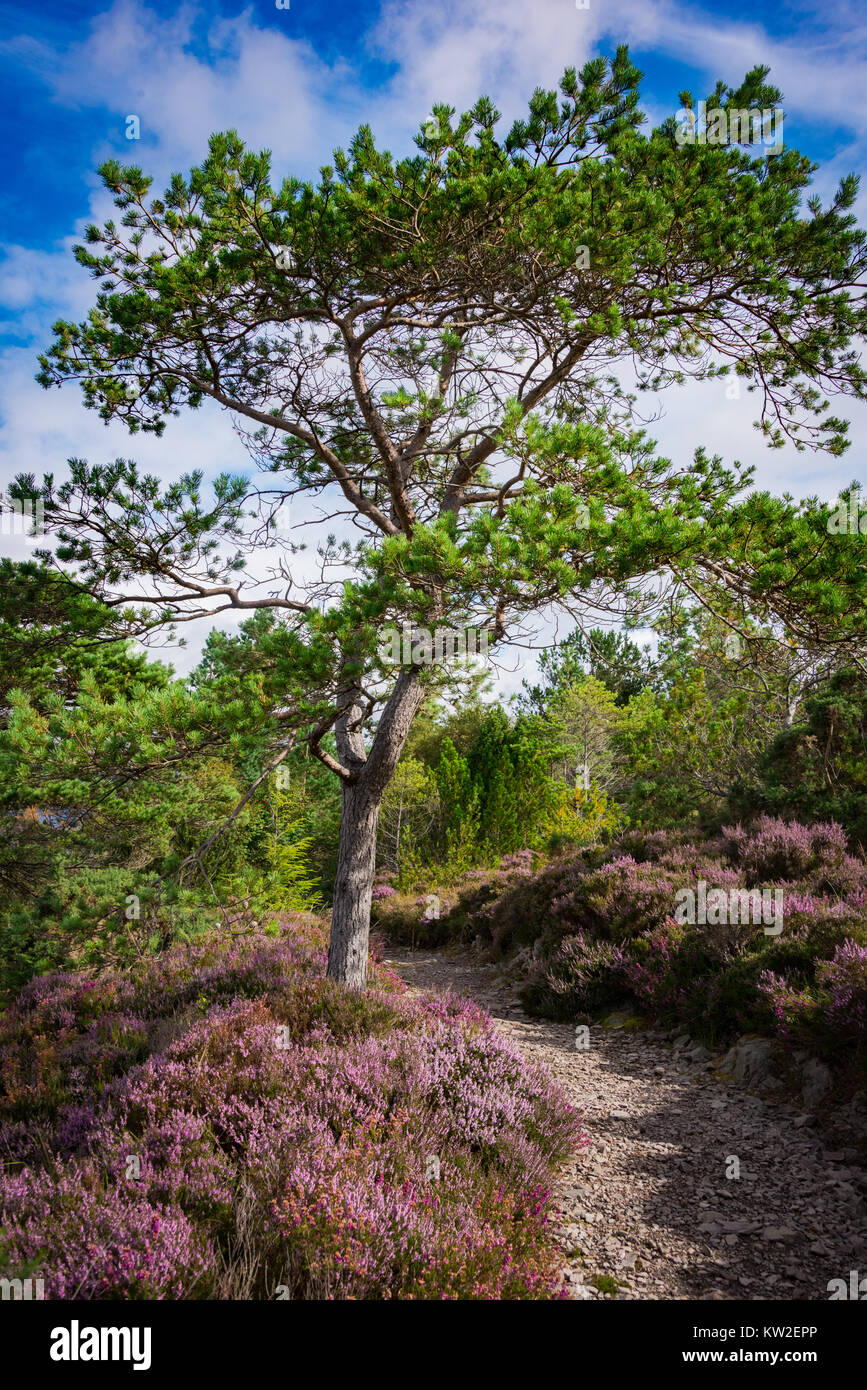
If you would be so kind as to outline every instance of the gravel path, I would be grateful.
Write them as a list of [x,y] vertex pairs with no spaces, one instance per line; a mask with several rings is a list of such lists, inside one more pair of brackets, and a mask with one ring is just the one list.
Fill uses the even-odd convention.
[[565,1276],[574,1297],[634,1299],[829,1299],[829,1280],[867,1274],[867,1173],[845,1161],[850,1153],[828,1150],[800,1110],[753,1096],[710,1075],[708,1057],[689,1060],[659,1033],[592,1026],[588,1050],[577,1050],[573,1026],[528,1018],[500,967],[470,962],[467,957],[390,949],[386,957],[412,989],[448,990],[472,997],[492,1014],[501,1033],[555,1075],[582,1116],[592,1144],[560,1173],[555,1192]]

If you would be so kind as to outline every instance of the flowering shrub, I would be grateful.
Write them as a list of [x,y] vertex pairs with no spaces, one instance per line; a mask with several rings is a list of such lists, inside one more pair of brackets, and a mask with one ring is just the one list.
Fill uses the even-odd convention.
[[819,983],[828,994],[823,1011],[826,1025],[841,1043],[854,1043],[863,1048],[867,1042],[867,947],[848,939],[836,950],[832,960],[819,968]]
[[[527,861],[515,864],[511,855],[503,861],[499,870],[473,871],[464,876],[457,903],[443,919],[443,927],[452,935],[471,942],[478,936],[492,944],[498,953],[505,954],[514,946],[529,944],[547,931],[554,932],[558,920],[555,902],[578,886],[587,868],[585,858],[558,861],[545,865],[536,873],[528,872]],[[559,935],[568,928],[560,926]]]
[[393,974],[375,963],[366,993],[345,991],[325,980],[322,928],[299,920],[273,940],[263,935],[173,950],[128,976],[57,975],[30,982],[0,1025],[0,1207],[6,1261],[13,1270],[40,1260],[48,1298],[147,1298],[272,1297],[278,1284],[290,1285],[294,1297],[550,1297],[560,1289],[546,1230],[546,1184],[552,1167],[585,1141],[577,1116],[550,1079],[497,1037],[487,1016],[473,1005],[434,995],[411,1000]]
[[769,969],[760,972],[757,983],[759,992],[767,999],[773,1016],[774,1030],[780,1039],[789,1044],[802,1043],[810,1040],[810,1027],[817,1011],[817,1002],[810,989],[798,989],[786,978]]
[[[723,889],[740,885],[743,876],[719,857],[719,844],[698,847],[659,833],[630,841],[640,853],[658,845],[660,861],[638,860],[618,847],[611,851],[586,851],[579,857],[554,860],[533,873],[510,856],[497,871],[475,871],[459,891],[457,904],[441,917],[440,935],[470,941],[479,935],[499,954],[533,943],[540,937],[553,943],[573,934],[613,936],[619,940],[638,935],[660,923],[675,907],[677,890],[697,884],[702,878]],[[379,919],[390,929],[391,920]]]
[[652,1015],[672,1022],[682,1015],[687,995],[688,975],[693,973],[686,968],[691,954],[694,958],[697,948],[693,938],[668,917],[661,926],[646,933],[633,947],[623,966],[623,978],[636,1002]]
[[[538,936],[523,998],[531,1012],[567,1019],[622,1003],[714,1043],[751,1031],[775,1034],[790,1045],[806,1046],[831,1058],[858,1057],[867,1065],[867,895],[863,862],[846,853],[846,841],[835,824],[803,827],[765,817],[751,829],[727,828],[720,839],[697,840],[675,832],[633,833],[624,837],[600,865],[577,859],[550,866],[524,885],[513,886],[475,912],[470,926],[488,925],[492,945],[509,938],[503,928],[522,909],[528,920],[523,932]],[[773,873],[783,898],[782,932],[769,935],[754,920],[672,920],[676,892],[704,882],[729,894],[766,883]],[[802,878],[779,878],[797,871]]]
[[707,844],[699,851],[694,842],[694,832],[667,828],[654,830],[640,829],[626,830],[617,838],[617,852],[628,855],[638,862],[669,862],[669,857],[685,850],[689,853],[706,853],[711,846]]
[[505,872],[514,871],[521,874],[527,875],[532,873],[534,861],[534,852],[528,849],[524,849],[502,857],[500,863],[500,869]]
[[741,825],[723,828],[723,839],[729,854],[741,868],[748,886],[777,881],[801,881],[818,892],[851,894],[867,888],[867,867],[848,853],[845,831],[836,822],[807,826],[763,815],[745,830]]
[[800,987],[788,977],[766,969],[759,979],[759,988],[767,1000],[774,1017],[775,1031],[787,1043],[805,1046],[829,1055],[839,1052],[855,1061],[867,1051],[867,946],[848,938],[836,946],[832,959],[817,962],[814,982],[808,988]]
[[624,951],[610,942],[589,938],[583,933],[564,938],[558,943],[550,957],[539,963],[523,993],[523,1000],[533,1012],[572,1020],[577,1013],[589,1013],[615,1002],[625,994]]
[[325,1151],[301,1155],[274,1211],[289,1254],[287,1277],[297,1296],[372,1298],[383,1296],[406,1299],[470,1297],[496,1299],[551,1296],[551,1265],[539,1236],[545,1209],[545,1189],[513,1192],[483,1176],[477,1197],[468,1204],[464,1195],[465,1174],[458,1168],[442,1165],[433,1181],[422,1157],[397,1132],[395,1147],[383,1155],[372,1143],[349,1149],[344,1140],[328,1140]]
[[[376,901],[375,924],[393,943],[434,948],[453,938],[473,939],[480,932],[475,917],[485,915],[485,904],[501,899],[512,887],[534,883],[533,866],[541,858],[535,851],[524,849],[502,856],[498,869],[470,869],[463,872],[445,888],[439,883],[431,884],[431,891],[422,895],[398,894],[386,904]],[[470,923],[475,927],[468,935],[462,929]],[[438,901],[435,909],[430,901],[435,892]]]
[[44,1271],[45,1297],[61,1299],[161,1299],[190,1297],[214,1263],[214,1254],[206,1237],[179,1208],[164,1206],[118,1189],[109,1198],[93,1165],[57,1166],[54,1172],[25,1170],[2,1178],[2,1213],[6,1258],[17,1264],[31,1263]]

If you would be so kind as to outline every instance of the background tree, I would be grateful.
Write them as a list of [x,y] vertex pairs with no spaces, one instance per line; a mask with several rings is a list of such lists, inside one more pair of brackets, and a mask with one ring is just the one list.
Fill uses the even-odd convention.
[[405,756],[400,761],[384,795],[379,827],[381,848],[381,858],[391,871],[399,873],[403,865],[414,860],[419,842],[429,835],[439,810],[436,786],[432,773],[417,759]]
[[456,749],[450,738],[446,737],[441,749],[436,775],[436,783],[440,811],[439,836],[442,856],[448,865],[456,869],[466,868],[475,861],[478,851],[479,827],[479,796],[466,759]]
[[0,675],[0,721],[5,722],[9,713],[8,697],[13,689],[24,689],[38,708],[43,708],[46,694],[57,694],[67,703],[73,701],[86,673],[92,673],[105,699],[129,695],[136,687],[164,688],[173,674],[171,668],[132,650],[128,634],[134,629],[120,614],[101,605],[68,576],[56,571],[45,560],[19,562],[0,557],[0,649],[4,655]]
[[740,816],[761,811],[806,820],[835,820],[845,828],[853,845],[867,850],[867,683],[861,671],[846,667],[831,674],[805,700],[798,718],[779,730],[768,748],[764,750],[751,777],[746,777],[732,787],[729,798],[733,810]]
[[[846,178],[830,208],[800,204],[814,167],[794,150],[758,157],[738,146],[678,145],[674,119],[642,134],[637,71],[624,50],[565,73],[558,92],[536,91],[527,117],[497,139],[498,113],[486,97],[462,117],[440,105],[403,160],[378,149],[366,126],[313,184],[272,181],[270,155],[249,153],[234,132],[213,136],[206,161],[155,199],[141,169],[102,166],[122,216],[89,232],[76,257],[104,284],[85,323],[60,322],[39,376],[45,386],[80,380],[86,405],[137,430],[161,432],[172,414],[211,399],[233,414],[265,478],[219,477],[207,503],[197,474],[165,488],[123,460],[105,468],[74,461],[67,482],[45,481],[46,520],[62,541],[57,553],[109,608],[138,601],[142,631],[232,609],[271,610],[278,621],[265,635],[275,734],[302,729],[310,749],[341,781],[342,811],[328,969],[333,979],[364,985],[379,806],[431,677],[423,663],[388,672],[377,655],[379,633],[390,624],[488,628],[496,645],[545,606],[609,616],[646,602],[641,577],[663,573],[695,593],[702,582],[790,612],[815,594],[786,557],[820,544],[825,517],[760,497],[734,504],[750,474],[699,451],[691,462],[662,460],[634,421],[615,369],[633,363],[640,385],[657,388],[734,370],[756,392],[767,442],[842,450],[846,423],[827,412],[830,394],[864,395],[865,377],[849,344],[866,327],[862,298],[865,238],[850,217],[857,182]],[[275,534],[275,509],[301,493],[352,520],[354,542],[321,536],[319,578],[304,590],[291,576],[292,545]],[[819,641],[858,643],[855,620],[841,623],[848,570],[809,611]],[[719,83],[709,106],[774,106],[780,96],[757,67],[736,91]],[[259,590],[242,575],[246,554],[272,552],[273,573]]]
[[613,739],[618,723],[618,709],[614,693],[594,676],[585,676],[559,691],[549,706],[544,725],[550,739],[548,755],[552,762],[561,766],[564,782],[570,787],[580,786],[588,789],[592,780],[603,792],[613,788],[618,778],[618,758]]
[[586,634],[578,627],[563,640],[541,651],[538,668],[543,681],[531,686],[525,680],[519,702],[528,709],[543,713],[557,695],[589,674],[614,694],[618,706],[624,704],[646,684],[647,648],[643,652],[625,632],[593,628]]

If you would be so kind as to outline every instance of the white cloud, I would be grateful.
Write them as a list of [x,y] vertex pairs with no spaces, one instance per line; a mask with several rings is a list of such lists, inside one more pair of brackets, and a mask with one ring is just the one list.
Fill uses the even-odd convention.
[[[340,92],[351,74],[344,63],[332,68],[320,60],[308,42],[292,37],[288,22],[286,35],[259,27],[248,10],[233,19],[217,19],[208,24],[203,42],[194,27],[205,11],[186,4],[168,19],[131,0],[121,0],[92,20],[89,34],[62,54],[52,55],[28,42],[5,44],[41,73],[57,103],[70,108],[103,105],[121,118],[133,113],[140,118],[142,141],[156,145],[165,164],[201,161],[211,132],[235,125],[253,147],[272,147],[285,159],[309,158],[340,126]],[[129,149],[122,119],[106,130],[106,142]]]
[[536,0],[530,5],[517,0],[484,0],[469,7],[457,0],[432,5],[405,0],[387,0],[370,40],[375,50],[400,65],[383,102],[393,122],[415,130],[434,101],[451,101],[460,112],[471,106],[483,91],[490,95],[499,109],[512,119],[526,109],[527,100],[536,86],[555,86],[566,65],[580,66],[593,54],[594,44],[603,26],[601,6],[579,11],[572,0]]

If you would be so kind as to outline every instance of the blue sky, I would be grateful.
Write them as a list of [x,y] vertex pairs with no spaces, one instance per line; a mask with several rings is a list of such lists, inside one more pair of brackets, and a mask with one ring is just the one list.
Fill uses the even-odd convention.
[[[720,78],[735,84],[755,63],[766,62],[784,95],[786,141],[821,163],[816,190],[827,199],[842,174],[863,168],[867,125],[867,12],[861,3],[702,5],[671,0],[593,0],[582,10],[571,0],[385,0],[380,4],[292,0],[289,11],[263,0],[251,4],[121,0],[113,4],[45,0],[37,9],[0,3],[3,177],[0,203],[0,487],[17,471],[62,473],[66,457],[77,455],[96,461],[129,454],[167,477],[197,465],[209,472],[245,468],[245,454],[226,417],[213,408],[170,424],[162,441],[130,437],[82,409],[76,388],[44,393],[33,381],[36,354],[48,344],[54,319],[85,315],[94,286],[69,253],[87,221],[101,221],[114,211],[93,170],[109,155],[140,164],[162,184],[172,170],[200,162],[210,130],[235,126],[251,146],[272,148],[277,173],[313,174],[364,120],[390,149],[403,152],[437,100],[464,109],[486,91],[509,120],[520,113],[535,85],[553,86],[563,68],[626,42],[645,76],[644,107],[653,121],[675,110],[683,87],[701,96]],[[716,383],[663,397],[664,416],[652,429],[666,453],[692,453],[697,444],[756,465],[759,482],[773,490],[831,497],[863,469],[867,408],[843,408],[852,421],[853,446],[842,461],[787,450],[769,454],[752,428],[752,400],[729,401]],[[135,114],[141,122],[141,140],[125,140],[126,117]],[[860,221],[867,222],[867,190],[858,203]]]

